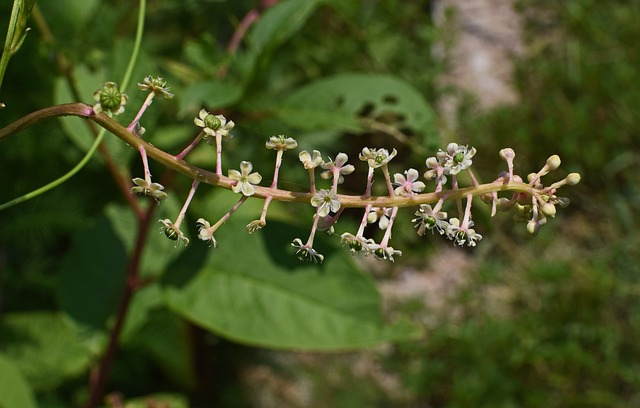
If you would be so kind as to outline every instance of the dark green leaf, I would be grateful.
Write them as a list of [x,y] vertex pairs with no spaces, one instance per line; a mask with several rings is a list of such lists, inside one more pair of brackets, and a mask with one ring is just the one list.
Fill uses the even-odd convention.
[[[13,362],[25,376],[34,389],[40,391],[53,389],[66,379],[76,376],[86,370],[90,362],[91,352],[82,341],[74,327],[59,314],[47,312],[26,312],[6,314],[0,322],[0,329],[3,351]],[[11,407],[21,407],[25,405],[16,404]],[[0,369],[0,379],[4,370]],[[2,402],[6,402],[2,393]]]
[[321,266],[304,263],[296,259],[291,246],[293,227],[271,222],[267,228],[268,240],[259,233],[247,235],[243,223],[232,222],[225,226],[219,248],[212,249],[208,262],[196,275],[189,280],[167,285],[165,293],[168,305],[179,314],[201,326],[234,341],[267,347],[324,350],[349,349],[376,345],[394,339],[412,335],[407,327],[388,326],[383,323],[380,312],[380,297],[372,280],[357,269],[347,253],[321,244],[317,246],[326,258]]
[[126,269],[126,254],[123,245],[114,232],[107,218],[101,218],[93,227],[77,233],[71,247],[64,260],[57,289],[59,302],[64,311],[76,320],[95,328],[103,328],[108,318],[115,310],[125,284],[124,280]]

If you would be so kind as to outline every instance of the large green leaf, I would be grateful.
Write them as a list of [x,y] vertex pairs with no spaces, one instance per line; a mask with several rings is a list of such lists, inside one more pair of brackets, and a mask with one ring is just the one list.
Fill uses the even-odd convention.
[[[0,322],[0,337],[4,354],[16,365],[35,390],[42,391],[53,389],[66,379],[77,376],[87,369],[91,358],[91,352],[82,341],[75,327],[58,314],[49,312],[23,312],[6,314]],[[21,407],[25,405],[16,404],[11,407]],[[0,392],[2,403],[5,394]],[[0,379],[4,370],[0,369]]]
[[0,354],[0,408],[13,408],[17,407],[24,408],[36,408],[37,406],[32,392],[22,374],[12,362]]
[[416,89],[406,82],[394,76],[369,74],[342,74],[318,80],[298,90],[285,99],[278,110],[279,116],[287,122],[304,130],[331,129],[357,130],[362,128],[361,118],[366,112],[366,117],[390,122],[392,126],[402,129],[407,128],[428,138],[433,137],[437,131],[434,112]]
[[313,12],[323,0],[286,0],[280,2],[266,11],[252,29],[250,33],[250,42],[252,50],[255,54],[260,54],[265,51],[275,49],[296,33],[302,27]]
[[[177,313],[212,332],[242,343],[277,348],[324,350],[349,349],[371,346],[394,339],[412,335],[410,328],[384,325],[380,313],[380,297],[372,280],[356,268],[347,251],[337,250],[320,242],[318,247],[325,256],[323,265],[305,264],[296,258],[290,243],[295,232],[293,226],[271,222],[264,236],[259,232],[249,236],[244,230],[245,223],[231,222],[221,232],[219,249],[212,249],[205,266],[198,271],[184,271],[175,274],[173,280],[168,279],[165,292],[167,304]],[[316,242],[321,241],[323,237],[317,237]]]
[[59,278],[57,290],[58,299],[62,309],[77,321],[97,329],[104,328],[108,318],[115,310],[123,290],[125,282],[126,264],[126,254],[123,246],[106,218],[101,218],[94,226],[77,233],[63,263]]
[[[168,239],[161,231],[160,225],[155,218],[151,223],[143,251],[139,274],[142,277],[158,276],[162,274],[170,263],[184,250],[184,246],[176,246],[175,242]],[[117,239],[123,244],[127,253],[131,253],[135,247],[138,231],[135,217],[127,207],[112,204],[107,207],[105,212],[110,222]],[[158,218],[170,218],[179,213],[181,204],[177,195],[169,192],[169,197],[160,206]],[[187,225],[182,225],[181,230],[188,236],[189,229]],[[156,205],[150,197],[151,205]]]

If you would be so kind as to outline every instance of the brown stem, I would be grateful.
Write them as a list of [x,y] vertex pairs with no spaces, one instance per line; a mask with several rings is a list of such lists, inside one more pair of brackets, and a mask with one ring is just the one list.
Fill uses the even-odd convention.
[[[144,147],[150,157],[165,167],[170,168],[192,179],[230,190],[234,186],[234,181],[225,176],[213,173],[178,159],[174,156],[155,147],[128,130],[122,125],[110,117],[102,113],[95,115],[91,106],[79,103],[52,106],[29,114],[4,128],[0,129],[0,140],[27,127],[51,117],[71,115],[88,118],[107,130],[133,148]],[[358,196],[338,194],[341,205],[346,208],[362,208],[368,205],[380,207],[404,207],[435,203],[442,198],[457,200],[461,199],[470,193],[474,196],[501,191],[523,192],[534,195],[538,190],[534,187],[521,182],[510,181],[505,184],[502,177],[493,182],[472,187],[406,196]],[[264,199],[270,196],[276,201],[309,203],[312,196],[309,192],[297,192],[265,187],[255,186],[255,194],[251,197]]]
[[129,262],[127,269],[125,289],[122,295],[116,316],[116,321],[110,333],[107,348],[94,375],[91,376],[89,387],[89,396],[88,400],[84,406],[86,408],[93,408],[98,405],[103,395],[105,387],[117,348],[119,339],[130,304],[134,294],[140,285],[139,278],[139,273],[142,254],[147,238],[149,230],[149,224],[153,214],[155,206],[151,204],[148,208],[138,220],[138,233],[134,249]]

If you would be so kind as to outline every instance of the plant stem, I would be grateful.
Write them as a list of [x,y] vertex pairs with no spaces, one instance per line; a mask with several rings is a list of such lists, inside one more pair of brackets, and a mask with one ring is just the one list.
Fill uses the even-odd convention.
[[137,237],[134,249],[127,268],[126,283],[124,291],[121,298],[116,317],[115,323],[109,335],[108,345],[95,374],[91,376],[89,387],[89,396],[88,400],[84,406],[86,408],[93,408],[97,406],[102,397],[111,367],[114,360],[118,342],[131,301],[135,292],[139,285],[138,279],[142,255],[147,239],[150,221],[155,209],[155,205],[150,205],[142,218],[139,218],[137,223],[138,231]]
[[[0,140],[14,133],[48,118],[73,115],[90,119],[135,149],[143,146],[149,156],[162,165],[172,169],[192,179],[230,190],[235,182],[226,176],[218,175],[178,159],[171,154],[163,151],[143,140],[116,121],[103,113],[95,115],[91,106],[78,103],[52,106],[29,114],[4,128],[0,129]],[[470,194],[477,196],[488,193],[503,191],[520,192],[534,195],[538,190],[533,186],[520,182],[509,180],[506,184],[503,177],[491,183],[481,184],[476,187],[459,188],[454,190],[445,190],[407,196],[358,196],[338,194],[341,205],[346,208],[363,208],[367,205],[382,207],[404,207],[435,203],[442,199],[461,199]],[[255,193],[252,197],[265,199],[270,196],[276,201],[309,203],[312,196],[309,192],[297,192],[266,187],[256,186]]]

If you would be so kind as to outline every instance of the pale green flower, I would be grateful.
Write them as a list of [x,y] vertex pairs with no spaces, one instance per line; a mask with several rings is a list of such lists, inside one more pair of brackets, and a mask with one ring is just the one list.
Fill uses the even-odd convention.
[[355,236],[350,233],[343,233],[341,236],[341,242],[343,246],[347,246],[352,254],[361,253],[365,255],[369,255],[372,251],[370,247],[376,243],[371,239],[367,239],[362,236]]
[[97,103],[93,108],[94,112],[97,114],[103,111],[109,115],[117,115],[125,111],[124,105],[128,102],[128,96],[120,91],[117,84],[113,82],[106,82],[102,89],[96,90],[93,95],[93,96]]
[[237,193],[241,193],[246,196],[252,196],[255,192],[254,184],[255,185],[259,184],[263,177],[258,172],[251,173],[252,167],[252,163],[247,161],[242,161],[240,165],[241,171],[233,170],[229,170],[228,174],[230,179],[235,180],[236,184],[232,186],[232,190]]
[[233,121],[229,121],[222,115],[214,115],[203,109],[202,109],[194,120],[195,125],[203,128],[205,133],[204,139],[211,137],[222,136],[220,137],[229,136],[230,129],[233,129],[235,125]]
[[382,246],[378,244],[371,244],[370,248],[376,259],[381,260],[388,260],[394,263],[394,256],[402,256],[402,251],[396,250],[392,247],[388,246]]
[[155,198],[158,202],[167,199],[167,193],[163,192],[164,188],[161,184],[157,183],[148,183],[145,179],[139,178],[135,178],[131,181],[137,185],[131,188],[131,192],[135,194],[141,194]]
[[426,229],[433,231],[436,230],[442,235],[447,231],[449,224],[446,220],[448,213],[439,211],[435,212],[430,205],[425,204],[421,204],[419,210],[415,214],[417,218],[413,219],[412,222],[416,223],[417,233],[422,236]]
[[390,154],[387,149],[382,148],[378,149],[364,147],[359,155],[359,159],[362,161],[367,161],[368,165],[372,168],[378,168],[386,164],[398,154],[395,148]]
[[170,219],[158,220],[163,226],[160,230],[170,239],[176,241],[176,246],[183,242],[186,247],[190,240],[180,231],[179,226],[176,226]]
[[141,90],[153,92],[156,96],[160,96],[169,99],[173,98],[174,94],[168,91],[170,88],[166,87],[166,81],[164,81],[162,77],[153,77],[149,75],[143,81],[143,83],[138,83],[138,88]]
[[302,243],[301,239],[295,238],[291,245],[296,248],[296,253],[299,259],[304,261],[308,261],[316,263],[322,263],[324,259],[324,256],[320,254],[315,250],[313,248],[306,245]]
[[210,242],[210,244],[213,248],[217,248],[217,242],[213,235],[214,231],[209,222],[203,218],[199,218],[197,221],[198,234],[198,238],[201,240]]
[[297,144],[296,140],[290,137],[286,137],[285,135],[280,135],[278,136],[271,136],[265,145],[267,149],[282,150],[282,151],[289,150],[296,148]]
[[323,161],[321,155],[321,154],[318,150],[314,150],[312,155],[304,149],[303,151],[299,153],[299,158],[302,163],[307,170],[316,168],[321,165]]

